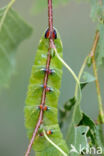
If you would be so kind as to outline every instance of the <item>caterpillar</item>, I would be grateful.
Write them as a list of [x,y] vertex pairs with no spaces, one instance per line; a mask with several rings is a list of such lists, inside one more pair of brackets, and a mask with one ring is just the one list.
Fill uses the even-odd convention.
[[[43,120],[36,136],[35,140],[33,144],[33,148],[35,151],[37,156],[49,156],[47,155],[54,156],[61,156],[62,154],[54,147],[47,141],[43,135],[42,129],[44,128],[49,138],[56,144],[64,151],[68,154],[68,149],[61,132],[59,126],[57,116],[58,116],[57,109],[58,100],[60,91],[59,90],[61,85],[62,71],[62,64],[58,59],[53,52],[54,51],[51,51],[50,60],[48,68],[46,66],[49,48],[49,35],[50,37],[49,29],[47,29],[43,34],[41,38],[35,58],[35,61],[33,67],[32,66],[32,71],[30,79],[30,83],[28,88],[27,99],[26,97],[25,116],[25,123],[26,127],[28,130],[28,135],[29,139],[31,139],[34,129],[39,119],[39,115],[41,110],[43,110]],[[52,35],[58,54],[62,57],[63,55],[62,50],[63,52],[63,48],[59,33],[56,29],[54,29]],[[43,92],[45,89],[45,95],[44,100],[45,98],[44,105],[42,102],[42,98]],[[47,82],[48,83],[44,84],[44,79],[47,72]]]

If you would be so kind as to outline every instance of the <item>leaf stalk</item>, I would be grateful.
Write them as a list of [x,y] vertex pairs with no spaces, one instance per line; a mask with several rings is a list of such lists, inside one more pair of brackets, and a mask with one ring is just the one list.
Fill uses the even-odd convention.
[[[79,87],[80,93],[81,93],[80,81],[79,80],[75,73],[69,65],[60,57],[54,44],[53,42],[53,48],[57,57],[60,61],[68,70],[72,75],[76,82],[78,87]],[[77,100],[77,95],[75,96],[76,98]]]
[[63,156],[68,156],[63,150],[50,139],[46,134],[45,130],[43,130],[44,136],[48,142],[54,146],[58,151],[60,151],[61,154],[62,152]]

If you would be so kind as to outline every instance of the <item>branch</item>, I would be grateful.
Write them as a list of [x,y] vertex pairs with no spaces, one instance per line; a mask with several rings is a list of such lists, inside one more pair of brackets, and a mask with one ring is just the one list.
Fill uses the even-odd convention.
[[102,5],[103,1],[102,3],[102,0],[99,0],[100,5]]
[[[43,109],[41,109],[40,112],[37,124],[36,125],[36,126],[31,139],[26,152],[25,155],[25,156],[29,156],[31,149],[35,139],[36,135],[41,124],[43,120],[43,114],[44,116],[43,112],[44,113]],[[52,5],[52,0],[48,0],[48,20],[49,30],[50,34],[53,34],[52,33],[53,31],[53,20]],[[49,47],[47,59],[46,65],[46,69],[49,70],[49,69],[51,58],[50,50],[52,46],[52,42],[53,40],[52,35],[51,35],[50,35],[49,42]],[[43,106],[45,105],[46,97],[46,88],[44,88],[42,94],[41,101],[41,105]],[[44,79],[43,86],[47,86],[48,78],[49,73],[47,72],[46,71]]]
[[[48,0],[48,22],[49,30],[52,34],[53,30],[53,18],[52,5],[52,0]],[[52,40],[52,37],[51,38]]]
[[95,81],[96,83],[96,87],[98,99],[99,107],[99,115],[102,123],[104,123],[104,116],[103,107],[101,94],[99,80],[98,81],[98,76],[96,64],[95,57],[96,48],[100,37],[99,33],[97,30],[95,37],[95,38],[92,49],[90,55],[92,59],[93,69],[94,74],[96,79]]

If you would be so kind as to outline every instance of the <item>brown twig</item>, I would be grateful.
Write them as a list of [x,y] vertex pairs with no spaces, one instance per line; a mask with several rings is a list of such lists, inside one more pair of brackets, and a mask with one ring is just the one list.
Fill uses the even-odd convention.
[[103,107],[101,95],[100,86],[98,78],[97,67],[96,68],[95,54],[96,49],[100,36],[98,31],[97,30],[95,37],[95,38],[92,49],[90,55],[92,59],[93,69],[93,70],[96,80],[95,79],[96,84],[96,88],[98,97],[99,109],[100,113],[99,114],[101,121],[102,122],[104,123],[104,116]]
[[[29,156],[31,149],[37,133],[40,126],[43,120],[43,110],[41,109],[40,111],[39,118],[34,131],[31,139],[26,152],[25,155],[25,156]],[[52,34],[53,30],[53,20],[52,5],[52,0],[48,0],[48,20],[49,30],[50,34],[51,34]],[[53,40],[52,35],[51,35],[50,35],[49,42],[49,47],[47,59],[46,66],[46,70],[49,70],[50,63],[51,59],[51,55],[50,50],[52,48],[52,44]],[[46,88],[44,88],[42,94],[41,101],[41,105],[43,106],[45,105],[46,97]],[[47,72],[46,71],[44,78],[43,86],[47,86],[48,78],[49,73]]]
[[102,0],[99,0],[100,5],[102,5]]
[[96,49],[99,39],[100,35],[99,37],[99,32],[97,30],[95,37],[92,48],[90,55],[93,60],[95,57],[95,53]]

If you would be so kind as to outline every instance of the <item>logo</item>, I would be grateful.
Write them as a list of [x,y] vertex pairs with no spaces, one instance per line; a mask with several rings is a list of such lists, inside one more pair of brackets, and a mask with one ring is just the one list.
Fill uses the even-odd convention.
[[103,152],[103,151],[102,147],[96,147],[98,148],[93,147],[89,147],[88,145],[85,147],[80,144],[78,148],[77,148],[72,144],[71,143],[71,148],[70,153],[75,153],[80,154],[84,153],[82,154],[98,154],[96,155],[104,153]]

